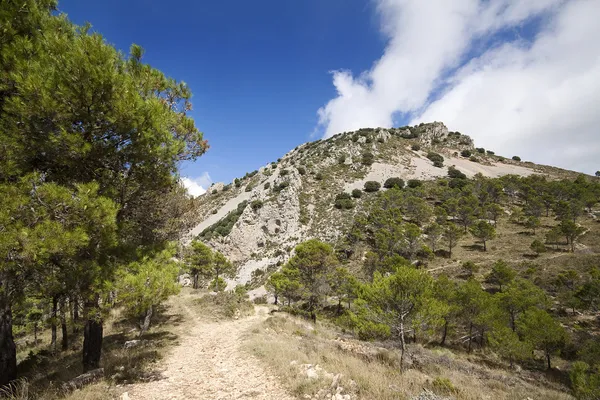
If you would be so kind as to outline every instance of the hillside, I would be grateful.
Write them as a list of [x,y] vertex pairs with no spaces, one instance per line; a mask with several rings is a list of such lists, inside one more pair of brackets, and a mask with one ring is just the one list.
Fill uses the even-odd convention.
[[[262,282],[266,274],[260,271],[273,271],[286,260],[294,246],[309,238],[318,238],[334,244],[347,230],[368,200],[368,195],[356,200],[356,206],[351,210],[338,209],[334,205],[337,194],[362,188],[367,181],[378,181],[382,186],[389,177],[399,177],[406,181],[413,180],[430,181],[448,176],[448,167],[453,166],[470,178],[478,174],[488,177],[498,177],[508,175],[529,176],[535,174],[554,179],[569,177],[576,178],[577,173],[552,167],[523,162],[496,155],[491,150],[477,149],[469,136],[456,132],[449,132],[446,126],[438,121],[413,127],[366,129],[338,134],[328,139],[307,143],[297,147],[278,160],[227,184],[213,184],[204,195],[198,198],[198,223],[188,234],[185,241],[198,238],[228,256],[239,268],[236,283],[245,284],[251,282],[254,273],[256,283]],[[437,153],[443,157],[443,165],[437,168],[428,157],[429,153]]]

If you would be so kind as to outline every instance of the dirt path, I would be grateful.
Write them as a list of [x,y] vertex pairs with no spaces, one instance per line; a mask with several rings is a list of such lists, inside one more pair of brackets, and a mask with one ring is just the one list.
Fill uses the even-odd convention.
[[255,315],[237,320],[218,322],[207,322],[200,320],[183,301],[180,306],[186,322],[177,328],[180,338],[178,345],[160,362],[162,379],[151,382],[132,385],[127,388],[129,399],[175,399],[179,400],[190,399],[246,399],[283,400],[292,399],[279,384],[276,378],[268,373],[260,361],[243,352],[239,348],[244,333],[257,322],[267,318],[268,314],[266,308],[258,308]]

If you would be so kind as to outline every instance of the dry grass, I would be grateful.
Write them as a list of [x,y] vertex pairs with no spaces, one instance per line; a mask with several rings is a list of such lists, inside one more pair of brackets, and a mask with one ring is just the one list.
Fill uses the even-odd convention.
[[331,374],[342,374],[340,386],[344,388],[343,393],[351,395],[353,399],[405,399],[418,394],[426,388],[441,395],[450,395],[458,400],[493,399],[522,400],[527,398],[557,400],[573,399],[570,395],[558,390],[554,390],[528,383],[519,374],[501,369],[492,369],[470,361],[445,349],[429,350],[416,345],[412,348],[415,364],[403,373],[398,370],[398,354],[396,350],[377,347],[371,344],[345,339],[343,343],[354,343],[355,349],[340,345],[338,332],[330,325],[319,323],[315,329],[307,322],[285,315],[279,315],[270,318],[250,331],[243,348],[263,360],[282,380],[292,393],[300,398],[306,395],[313,396],[323,389],[330,390],[331,378],[322,376],[318,379],[310,379],[301,372],[300,364],[318,365]]
[[119,310],[114,310],[106,322],[101,365],[105,372],[104,380],[71,393],[65,392],[62,388],[62,384],[82,374],[81,357],[81,349],[82,339],[81,335],[70,338],[72,344],[69,350],[53,352],[48,349],[49,332],[42,332],[38,345],[24,348],[19,347],[19,375],[23,378],[18,382],[17,389],[8,399],[35,399],[50,400],[66,398],[72,400],[103,400],[118,397],[116,385],[120,384],[155,379],[152,371],[168,347],[176,343],[177,336],[172,332],[172,328],[181,322],[180,308],[171,302],[167,308],[158,312],[151,328],[142,338],[143,342],[140,346],[128,349],[123,348],[126,340],[138,339],[134,324],[130,321],[123,319]]

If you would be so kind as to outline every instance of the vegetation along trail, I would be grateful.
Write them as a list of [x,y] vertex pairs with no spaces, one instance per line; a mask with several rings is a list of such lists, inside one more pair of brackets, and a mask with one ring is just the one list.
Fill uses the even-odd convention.
[[242,352],[239,348],[244,333],[258,322],[267,318],[268,312],[266,308],[257,308],[253,315],[235,320],[224,320],[217,322],[211,322],[197,316],[192,307],[187,305],[186,297],[182,296],[177,301],[181,299],[186,321],[177,328],[181,336],[178,344],[161,362],[161,379],[152,382],[135,384],[128,388],[128,398],[133,399],[236,399],[240,398],[267,399],[291,399],[274,377],[269,374],[259,360]]

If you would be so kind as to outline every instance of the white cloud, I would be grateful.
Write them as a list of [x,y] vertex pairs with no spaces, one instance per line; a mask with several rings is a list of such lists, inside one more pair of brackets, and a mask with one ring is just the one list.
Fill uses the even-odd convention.
[[[600,113],[596,112],[600,99],[600,53],[597,40],[600,35],[600,8],[597,0],[575,0],[567,2],[558,0],[429,0],[378,0],[378,11],[382,17],[382,30],[389,40],[385,52],[370,70],[355,78],[349,71],[334,71],[334,84],[339,94],[319,110],[319,119],[325,136],[362,127],[392,126],[395,113],[403,113],[412,119],[411,123],[436,120],[445,122],[450,128],[471,135],[478,145],[490,148],[506,156],[516,153],[527,159],[592,172],[599,168],[596,159],[600,153],[600,135],[596,132],[600,122]],[[505,34],[494,37],[494,46],[480,49],[497,32],[506,32],[534,17],[542,17],[542,23],[532,42],[525,42]],[[436,100],[429,103],[431,96],[437,96]]]
[[187,190],[190,195],[196,197],[201,195],[205,193],[207,188],[211,185],[212,181],[208,173],[209,172],[204,172],[200,177],[196,178],[182,177],[181,180],[182,183]]

